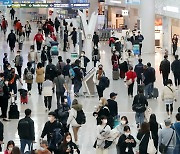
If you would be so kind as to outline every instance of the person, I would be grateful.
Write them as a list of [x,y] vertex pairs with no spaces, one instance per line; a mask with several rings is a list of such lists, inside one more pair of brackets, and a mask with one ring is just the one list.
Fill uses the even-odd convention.
[[96,110],[93,114],[94,117],[96,117],[97,123],[98,126],[101,122],[101,118],[102,116],[106,116],[108,120],[107,124],[108,124],[112,129],[114,125],[113,121],[113,118],[110,113],[110,111],[108,107],[108,103],[106,99],[102,97],[101,97],[99,101],[99,105],[96,109]]
[[64,98],[63,97],[66,90],[68,93],[68,89],[67,86],[65,82],[65,80],[61,73],[62,72],[59,72],[57,77],[55,77],[53,82],[54,86],[55,88],[56,86],[56,91],[57,103],[57,107],[58,109],[60,104],[60,100],[61,98],[61,103],[65,102],[64,101]]
[[18,42],[19,50],[22,51],[24,40],[25,42],[25,33],[23,29],[20,31],[19,30],[18,37]]
[[21,71],[23,64],[23,57],[20,53],[20,51],[17,51],[17,55],[16,55],[14,60],[15,66],[17,70],[19,76],[21,79],[21,73],[22,75]]
[[7,44],[9,42],[10,51],[13,52],[15,47],[16,37],[16,36],[13,32],[13,31],[12,29],[7,38]]
[[67,96],[62,97],[64,98],[64,102],[58,106],[60,107],[59,108],[55,110],[55,112],[57,115],[57,119],[61,122],[63,126],[64,132],[69,132],[69,126],[67,126],[67,120],[69,116],[70,108],[70,107],[67,101]]
[[164,87],[162,91],[162,97],[161,95],[162,99],[162,102],[163,100],[166,106],[166,111],[169,117],[172,115],[173,109],[173,102],[176,101],[176,95],[175,88],[173,86],[172,80],[170,79],[167,80],[167,85],[165,86]]
[[46,44],[43,48],[43,50],[41,52],[41,62],[43,67],[44,67],[48,58],[47,55],[47,48]]
[[29,62],[33,65],[34,71],[36,67],[36,64],[38,60],[37,52],[35,52],[34,47],[34,45],[31,45],[30,48],[30,52],[28,52],[28,62]]
[[63,73],[65,80],[66,83],[68,88],[69,94],[71,92],[72,82],[72,77],[70,75],[70,69],[72,69],[72,66],[70,65],[71,61],[70,59],[66,59],[66,64],[63,69]]
[[100,57],[101,59],[100,54],[100,53],[97,47],[94,47],[93,50],[92,56],[92,60],[94,63],[94,67],[96,67],[97,62],[100,62]]
[[67,63],[63,62],[62,56],[58,56],[58,61],[56,65],[56,69],[58,74],[60,72],[62,75],[64,67],[66,64]]
[[4,73],[7,69],[7,66],[9,62],[8,61],[8,54],[6,53],[4,53],[3,62],[3,67]]
[[114,66],[114,64],[118,64],[119,66],[119,61],[120,57],[118,52],[114,51],[112,56],[111,57],[112,66]]
[[25,68],[24,73],[24,74],[23,78],[27,84],[27,86],[28,94],[31,95],[32,84],[33,82],[33,75],[35,71],[33,67],[32,69],[32,65],[29,61],[27,64],[27,68]]
[[126,83],[131,80],[130,84],[128,86],[128,96],[134,97],[133,96],[133,89],[135,80],[137,76],[135,72],[133,71],[133,67],[131,66],[129,66],[129,70],[126,74]]
[[38,85],[38,91],[40,96],[42,93],[42,85],[44,81],[44,77],[45,71],[43,66],[42,68],[42,63],[38,63],[36,71],[36,81]]
[[79,150],[77,145],[73,142],[72,141],[72,137],[70,133],[68,132],[67,132],[64,137],[62,144],[61,143],[59,150],[60,148],[60,153],[63,154],[74,153],[77,152],[75,153],[80,154],[80,150]]
[[2,152],[2,147],[4,136],[4,126],[2,122],[0,120],[0,152]]
[[48,75],[51,81],[54,81],[54,78],[57,76],[56,67],[52,62],[52,59],[49,59],[49,63],[46,67],[45,72],[45,79],[47,75]]
[[172,40],[173,54],[174,57],[176,54],[178,42],[178,38],[176,34],[174,34]]
[[144,71],[143,65],[144,66],[142,62],[142,59],[141,58],[139,59],[138,60],[139,63],[135,66],[134,71],[136,72],[137,76],[137,84],[140,85],[142,84],[142,75]]
[[4,33],[5,36],[7,30],[8,24],[7,20],[4,18],[3,19],[1,24],[1,28]]
[[125,75],[128,70],[128,64],[126,60],[122,62],[122,64],[121,62],[119,66],[120,70],[120,78],[123,79],[125,78]]
[[31,31],[31,26],[28,20],[27,19],[25,26],[25,31],[27,39],[29,39],[29,38]]
[[81,60],[77,59],[74,64],[73,69],[75,73],[75,77],[73,78],[74,86],[74,95],[75,97],[79,97],[79,93],[80,89],[82,86],[83,73],[82,72],[80,68],[80,61]]
[[124,50],[125,43],[125,39],[124,36],[122,36],[120,41],[121,43],[121,52],[125,51]]
[[[117,140],[116,142],[118,143],[118,141],[121,136],[124,132],[124,127],[129,125],[128,122],[129,124],[128,119],[126,116],[122,116],[120,120],[120,124],[118,125],[113,129],[115,129],[117,133],[117,138],[116,136]],[[120,154],[120,150],[118,144],[116,145],[117,153],[118,154]]]
[[19,76],[19,74],[18,76],[15,72],[15,70],[16,69],[12,68],[11,69],[10,77],[8,81],[10,82],[8,82],[9,90],[11,93],[13,89],[13,91],[15,96],[15,99],[17,99],[17,95],[16,97],[17,91],[17,81],[18,79],[22,86],[23,84]]
[[81,54],[79,58],[80,62],[80,66],[84,74],[83,74],[85,77],[86,73],[86,69],[87,65],[90,61],[89,58],[85,56],[85,51],[81,51]]
[[73,30],[69,36],[71,36],[71,38],[73,42],[74,49],[74,51],[77,43],[77,33],[76,28],[73,28]]
[[97,90],[99,98],[99,100],[102,96],[103,98],[103,93],[105,89],[104,88],[101,84],[100,86],[99,83],[102,77],[105,76],[105,73],[103,69],[103,65],[101,64],[99,65],[98,66],[98,70],[96,72],[95,78],[96,76],[95,81]]
[[150,135],[150,127],[149,123],[143,122],[141,125],[141,127],[139,131],[138,130],[137,138],[140,142],[139,144],[139,148],[138,150],[139,154],[148,154],[147,151],[149,141]]
[[64,42],[63,51],[66,52],[67,51],[68,37],[68,31],[64,30]]
[[52,88],[53,90],[53,83],[49,78],[49,76],[46,76],[45,81],[44,81],[42,86],[43,88],[42,92],[44,97],[44,102],[46,110],[46,111],[50,111],[51,109],[52,97],[53,93]]
[[37,50],[41,50],[41,46],[44,39],[43,34],[42,36],[41,30],[38,30],[38,32],[34,37],[34,41],[36,41],[37,49]]
[[150,129],[152,136],[153,142],[154,140],[154,145],[156,149],[157,151],[158,149],[158,130],[161,129],[161,125],[157,122],[156,117],[156,115],[155,114],[151,114],[150,117],[149,121]]
[[4,154],[12,154],[12,151],[15,146],[15,145],[14,141],[10,140],[10,142],[9,140],[6,147],[6,151],[5,149]]
[[56,31],[57,34],[59,30],[60,23],[57,17],[56,16],[54,24]]
[[47,34],[49,35],[45,38],[45,45],[49,48],[51,48],[51,42],[54,42],[53,37],[52,39],[51,34]]
[[173,130],[174,129],[176,133],[176,145],[174,149],[173,154],[179,153],[180,151],[180,113],[177,113],[176,116],[176,121],[172,126]]
[[[1,110],[2,114],[0,117],[4,118],[3,119],[3,121],[9,121],[9,119],[7,119],[7,115],[8,105],[9,97],[10,99],[11,95],[9,91],[8,82],[9,81],[5,80],[4,81],[1,79],[1,83],[2,81],[4,82],[3,85],[4,85],[3,88],[3,98],[1,106]],[[2,75],[1,76],[2,78]]]
[[175,55],[175,60],[172,62],[171,67],[172,73],[173,71],[175,85],[177,88],[178,90],[180,83],[180,63],[179,56],[177,55]]
[[[159,139],[158,140],[158,144],[161,145],[161,143],[167,146],[167,150],[166,154],[173,154],[174,149],[176,144],[176,136],[175,132],[171,127],[170,129],[171,125],[171,121],[170,119],[166,119],[164,120],[165,126],[165,128],[164,128],[160,130],[159,129],[158,135]],[[169,146],[168,144],[169,142]]]
[[143,89],[141,88],[139,88],[138,91],[138,93],[134,98],[132,106],[133,111],[134,111],[136,112],[135,117],[136,122],[137,126],[138,129],[140,126],[144,121],[144,113],[146,109],[147,105],[148,107],[148,102],[146,98],[143,93]]
[[110,99],[107,100],[108,104],[108,109],[109,107],[110,114],[113,118],[114,120],[118,115],[118,106],[116,101],[115,100],[117,96],[117,93],[112,92],[111,94],[110,92]]
[[82,42],[82,47],[84,47],[85,34],[82,28],[80,29]]
[[120,58],[121,56],[121,42],[118,37],[117,39],[116,37],[115,46],[115,50],[119,55]]
[[14,20],[14,16],[16,11],[12,8],[11,8],[10,12],[11,16],[11,20]]
[[[52,143],[51,141],[55,139],[53,137],[53,133],[55,130],[59,130],[59,132],[63,138],[64,134],[64,132],[62,124],[58,121],[56,120],[56,116],[55,112],[49,112],[48,116],[48,120],[45,124],[41,135],[41,140],[43,140],[43,139],[47,134],[47,138],[48,144],[50,146],[50,143]],[[54,152],[54,154],[59,154],[58,151],[58,147],[55,146],[60,143],[62,141],[58,141],[59,143],[53,143],[55,144],[54,146],[56,147],[49,147],[48,146],[48,150],[51,152]]]
[[139,53],[140,51],[139,55],[141,55],[142,45],[142,43],[144,39],[143,35],[139,32],[141,31],[138,31],[138,35],[136,37],[137,42],[138,40],[139,48]]
[[11,77],[11,67],[10,63],[7,63],[6,67],[8,68],[4,70],[4,79],[9,81]]
[[136,37],[135,31],[132,31],[132,35],[133,34],[130,39],[130,40],[132,44],[133,45],[138,44],[137,39],[137,35]]
[[94,44],[94,48],[96,46],[98,49],[99,37],[96,32],[94,32],[93,39],[92,40]]
[[14,146],[12,150],[12,153],[10,154],[21,154],[21,152],[19,148],[20,147]]
[[33,150],[32,149],[32,145],[35,140],[35,133],[34,122],[31,118],[31,111],[30,109],[26,109],[25,112],[25,118],[19,120],[18,125],[18,134],[20,139],[21,149],[21,153],[24,154],[24,151],[27,143],[29,151]]
[[170,72],[170,63],[168,59],[168,55],[165,55],[164,58],[165,59],[161,61],[159,69],[160,71],[160,75],[162,72],[163,82],[164,86],[168,85],[167,84],[167,82]]
[[80,104],[79,103],[77,99],[74,99],[72,103],[72,107],[70,111],[69,112],[69,116],[67,120],[67,126],[68,128],[70,124],[73,130],[74,138],[76,145],[78,145],[78,132],[81,126],[81,125],[77,123],[76,118],[78,114],[79,113],[77,112],[82,110],[82,105]]
[[97,127],[97,138],[95,143],[97,143],[93,146],[96,148],[96,154],[108,154],[108,148],[104,148],[105,146],[105,140],[108,140],[111,130],[110,126],[108,125],[107,124],[107,118],[106,116],[102,116],[101,118],[101,122],[100,123]]
[[120,136],[117,146],[118,144],[118,146],[120,153],[121,154],[134,154],[133,149],[136,145],[136,142],[134,138],[131,134],[131,131],[129,126],[125,126],[124,129],[124,133]]
[[42,140],[40,144],[40,149],[36,150],[37,154],[51,154],[51,153],[48,149],[48,142],[46,140]]

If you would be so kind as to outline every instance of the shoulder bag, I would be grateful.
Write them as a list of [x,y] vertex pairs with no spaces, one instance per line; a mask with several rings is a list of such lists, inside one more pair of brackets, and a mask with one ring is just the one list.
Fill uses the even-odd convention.
[[171,137],[167,145],[163,144],[162,142],[159,147],[159,151],[162,153],[166,153],[168,149],[168,147],[171,141],[174,134],[174,129]]
[[150,154],[156,154],[157,151],[154,145],[154,140],[153,140],[151,131],[150,130],[150,135],[147,149],[147,153]]

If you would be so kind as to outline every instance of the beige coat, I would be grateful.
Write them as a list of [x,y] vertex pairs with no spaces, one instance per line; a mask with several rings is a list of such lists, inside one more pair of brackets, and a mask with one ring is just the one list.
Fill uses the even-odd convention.
[[45,72],[44,67],[38,69],[37,67],[36,72],[36,82],[39,83],[43,83],[44,81],[44,76]]

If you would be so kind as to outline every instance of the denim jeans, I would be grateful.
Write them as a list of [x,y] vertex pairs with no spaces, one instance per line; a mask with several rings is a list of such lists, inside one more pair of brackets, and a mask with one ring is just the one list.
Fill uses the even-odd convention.
[[[164,154],[173,154],[174,148],[175,147],[168,147],[167,152]],[[178,154],[180,153],[175,153]]]
[[144,112],[140,113],[136,112],[135,116],[136,124],[140,124],[141,125],[144,121]]
[[74,80],[74,93],[79,93],[79,91],[82,86],[82,81],[76,80]]
[[152,83],[148,83],[150,84],[146,85],[144,91],[145,89],[145,97],[147,98],[152,96]]
[[31,151],[32,147],[33,142],[32,144],[33,141],[32,140],[20,139],[21,149],[21,154],[24,154],[24,151],[27,143],[29,151]]
[[180,152],[180,144],[175,143],[177,144],[176,145],[174,149],[173,154],[179,154]]

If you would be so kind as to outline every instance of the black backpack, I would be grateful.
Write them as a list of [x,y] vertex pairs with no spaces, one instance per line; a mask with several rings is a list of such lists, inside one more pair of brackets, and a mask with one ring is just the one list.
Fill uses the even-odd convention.
[[27,120],[24,118],[20,120],[18,124],[18,133],[20,137],[20,138],[25,139],[27,139],[29,137],[30,133],[30,126],[28,120]]
[[77,111],[77,117],[75,119],[78,124],[81,125],[86,123],[86,118],[85,114],[83,110],[79,110],[81,111]]
[[106,88],[108,88],[110,84],[110,81],[107,77],[103,76],[102,76],[99,83],[99,86]]

